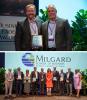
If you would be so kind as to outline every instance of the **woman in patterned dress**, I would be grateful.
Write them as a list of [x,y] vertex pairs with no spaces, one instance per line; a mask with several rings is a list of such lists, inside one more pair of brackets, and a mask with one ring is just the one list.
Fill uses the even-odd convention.
[[25,92],[28,96],[30,92],[30,77],[29,70],[26,70],[26,73],[24,77],[24,94]]

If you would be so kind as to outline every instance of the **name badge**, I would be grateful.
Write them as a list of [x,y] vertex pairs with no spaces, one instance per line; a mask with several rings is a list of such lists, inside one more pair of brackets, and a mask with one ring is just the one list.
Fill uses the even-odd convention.
[[66,80],[67,83],[69,83],[69,80]]
[[26,81],[27,80],[30,78],[26,77]]
[[44,81],[44,79],[41,79],[41,81]]
[[63,77],[60,77],[60,81],[63,81]]
[[35,33],[30,33],[33,35],[38,35]]
[[54,39],[53,35],[50,35],[49,37],[49,41],[54,41]]
[[21,77],[22,76],[18,75],[18,79],[21,79]]

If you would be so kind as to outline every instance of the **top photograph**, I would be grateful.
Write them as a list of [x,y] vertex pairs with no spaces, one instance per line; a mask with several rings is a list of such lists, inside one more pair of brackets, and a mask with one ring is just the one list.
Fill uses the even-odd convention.
[[[44,1],[44,4],[42,0],[2,0],[4,1],[0,1],[0,51],[87,51],[87,4],[86,0],[72,0],[74,1],[67,0],[67,3],[66,0],[50,0]],[[72,6],[71,4],[72,2]]]

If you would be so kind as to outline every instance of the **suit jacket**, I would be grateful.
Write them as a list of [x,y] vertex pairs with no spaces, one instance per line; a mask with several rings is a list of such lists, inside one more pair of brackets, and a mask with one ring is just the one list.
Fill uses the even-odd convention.
[[[32,50],[32,45],[31,34],[29,22],[27,18],[25,20],[17,23],[16,31],[15,40],[15,49],[18,51],[28,51]],[[38,18],[35,19],[38,29],[38,33],[40,36],[41,32],[42,21]]]
[[57,71],[53,71],[53,77],[56,77],[57,79],[58,82],[60,77],[59,75],[59,72]]
[[[63,74],[63,81],[62,82],[65,82],[66,76],[64,72],[63,73],[60,73],[60,78],[61,78],[61,74]],[[60,82],[61,82],[61,81]]]
[[[23,72],[21,72],[21,76],[22,80],[21,79],[22,83],[24,80],[24,76]],[[18,78],[18,71],[15,75],[15,78]],[[16,80],[17,82],[17,79]]]
[[[31,76],[31,82],[33,82],[33,78],[36,78],[36,76],[35,71],[32,71]],[[39,81],[39,72],[37,72],[37,77],[37,81]]]
[[73,83],[73,72],[70,72],[68,80],[67,77],[68,71],[66,74],[66,80],[70,81],[69,82],[69,83]]
[[[57,18],[56,21],[56,29],[55,36],[56,50],[58,51],[62,51],[71,50],[72,48],[71,43],[72,45],[71,32],[72,34],[70,26],[67,20],[61,19],[62,18]],[[47,50],[48,46],[48,28],[49,20],[45,22],[42,24],[42,30],[43,38],[44,40],[43,39],[44,46],[44,50]]]
[[14,80],[14,75],[11,71],[10,75],[9,72],[7,73],[5,73],[5,81],[10,81],[10,82]]
[[42,79],[43,79],[45,83],[46,79],[46,76],[45,72],[40,72],[39,74],[39,78],[40,84]]

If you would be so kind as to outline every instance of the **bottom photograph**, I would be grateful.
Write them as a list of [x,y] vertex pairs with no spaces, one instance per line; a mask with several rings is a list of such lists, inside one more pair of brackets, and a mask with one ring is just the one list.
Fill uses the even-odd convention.
[[79,99],[80,100],[87,100],[87,52],[85,51],[75,51],[51,51],[27,51],[25,52],[21,51],[19,52],[9,51],[7,52],[0,52],[0,100],[24,100],[22,99],[29,100],[46,100],[50,99],[61,100],[72,100],[70,99],[77,100],[78,97]]

